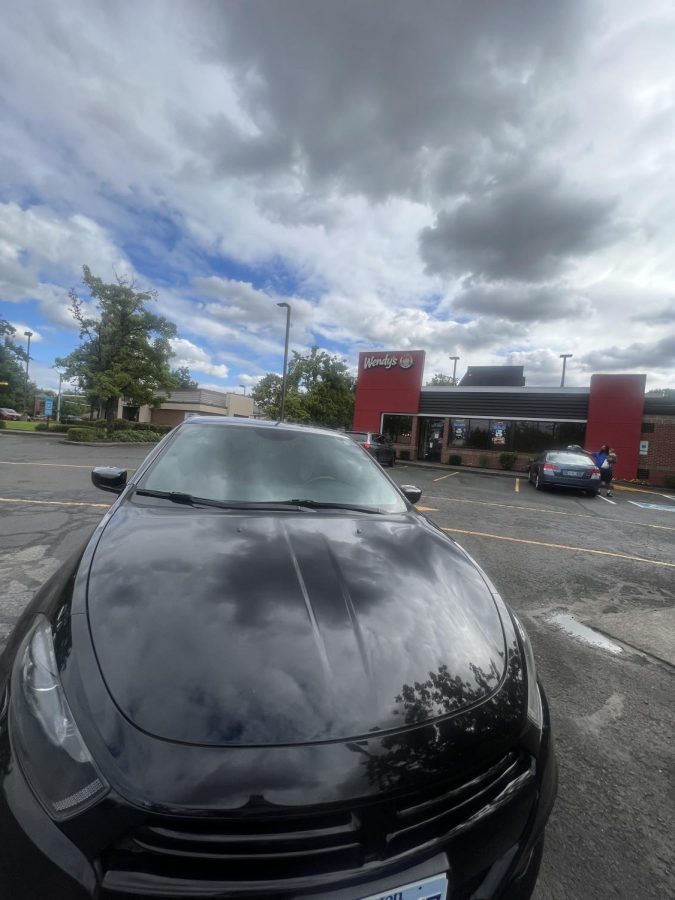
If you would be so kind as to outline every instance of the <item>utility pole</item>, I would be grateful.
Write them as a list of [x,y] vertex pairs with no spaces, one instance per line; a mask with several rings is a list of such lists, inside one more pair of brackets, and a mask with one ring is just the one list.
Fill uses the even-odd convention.
[[291,306],[286,302],[280,302],[276,305],[286,309],[286,327],[285,336],[284,357],[282,383],[279,420],[283,423],[285,410],[285,402],[287,386],[287,366],[289,343],[290,324],[291,314]]
[[28,380],[29,376],[30,349],[31,337],[33,336],[33,332],[29,331],[25,331],[23,335],[27,337],[27,351],[25,375],[23,404],[24,410],[24,415],[28,416],[27,405]]
[[457,363],[460,358],[459,356],[450,356],[449,359],[453,361],[454,365],[453,366],[453,385],[457,386],[456,385],[456,375]]
[[239,387],[243,389],[243,393],[245,397],[246,395],[246,387],[244,384],[240,384]]
[[559,354],[560,358],[563,359],[563,363],[561,381],[560,388],[564,387],[566,367],[566,360],[574,355],[570,353],[566,354]]
[[61,406],[62,386],[63,377],[63,373],[59,372],[59,385],[57,403],[56,422],[60,423]]

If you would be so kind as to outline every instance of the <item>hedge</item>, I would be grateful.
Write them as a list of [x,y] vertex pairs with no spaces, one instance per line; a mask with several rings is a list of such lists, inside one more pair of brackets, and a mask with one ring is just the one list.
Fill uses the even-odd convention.
[[77,442],[97,441],[99,438],[96,429],[80,427],[70,427],[67,431],[66,438],[68,441]]
[[158,442],[163,437],[160,434],[150,431],[123,430],[113,433],[111,440],[115,442],[128,442],[132,443],[143,442]]
[[502,469],[507,470],[512,470],[517,460],[517,454],[513,452],[502,452],[499,457],[500,464]]
[[44,422],[41,422],[36,425],[35,430],[38,431],[51,431],[59,433],[67,433],[73,426],[62,424],[56,423],[52,424],[48,424]]
[[451,454],[448,459],[448,464],[454,466],[458,466],[462,464],[462,456],[458,454]]
[[2,419],[0,419],[0,429],[3,429],[7,427],[6,424],[6,420]]

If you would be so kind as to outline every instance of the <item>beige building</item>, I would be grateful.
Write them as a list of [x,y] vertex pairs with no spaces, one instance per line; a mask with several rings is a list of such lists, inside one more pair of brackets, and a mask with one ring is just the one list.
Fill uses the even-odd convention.
[[139,407],[127,405],[120,399],[118,406],[117,417],[129,419],[143,423],[150,423],[174,426],[193,415],[214,415],[252,418],[256,416],[256,408],[252,397],[237,393],[225,393],[211,390],[197,389],[195,390],[177,390],[167,397],[157,409],[146,405]]

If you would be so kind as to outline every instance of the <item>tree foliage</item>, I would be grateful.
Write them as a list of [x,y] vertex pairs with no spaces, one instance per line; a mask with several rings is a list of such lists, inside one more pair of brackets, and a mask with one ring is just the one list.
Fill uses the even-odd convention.
[[83,280],[99,315],[89,317],[83,303],[73,289],[70,293],[71,311],[80,328],[81,345],[66,357],[56,360],[56,364],[64,369],[64,378],[76,381],[90,403],[103,411],[110,427],[115,417],[118,399],[125,398],[133,405],[156,404],[158,392],[169,391],[176,385],[169,366],[172,351],[169,340],[177,334],[175,324],[147,309],[147,304],[156,299],[154,291],[136,291],[134,283],[119,277],[116,283],[108,284],[92,274],[88,266],[83,266]]
[[[13,408],[22,413],[24,405],[26,351],[14,343],[16,330],[8,321],[0,316],[0,382],[8,382],[0,385],[0,406]],[[30,413],[33,407],[33,399],[36,388],[34,382],[29,382],[27,393],[27,408]]]
[[175,388],[182,390],[194,390],[198,389],[198,382],[192,379],[190,371],[186,365],[172,370],[171,374],[174,380]]
[[457,381],[453,377],[437,371],[432,377],[424,386],[455,386]]
[[[351,426],[354,404],[354,379],[344,361],[339,357],[313,347],[308,355],[303,355],[294,350],[288,369],[285,414],[287,420],[297,422],[307,422],[334,428]],[[279,418],[281,397],[282,377],[273,373],[267,373],[258,383],[251,393],[257,405],[269,419]]]

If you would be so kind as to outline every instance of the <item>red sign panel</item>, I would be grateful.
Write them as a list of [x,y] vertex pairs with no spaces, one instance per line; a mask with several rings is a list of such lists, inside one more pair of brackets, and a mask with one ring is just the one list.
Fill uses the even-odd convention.
[[420,392],[424,369],[425,351],[417,351],[399,350],[397,351],[369,351],[360,353],[357,380],[353,429],[357,431],[379,431],[381,426],[381,414],[385,412],[390,413],[413,414],[418,413]]
[[588,450],[596,451],[605,443],[617,453],[617,459],[614,474],[617,479],[635,479],[639,461],[639,450],[644,403],[646,375],[592,375],[591,382],[585,445]]

